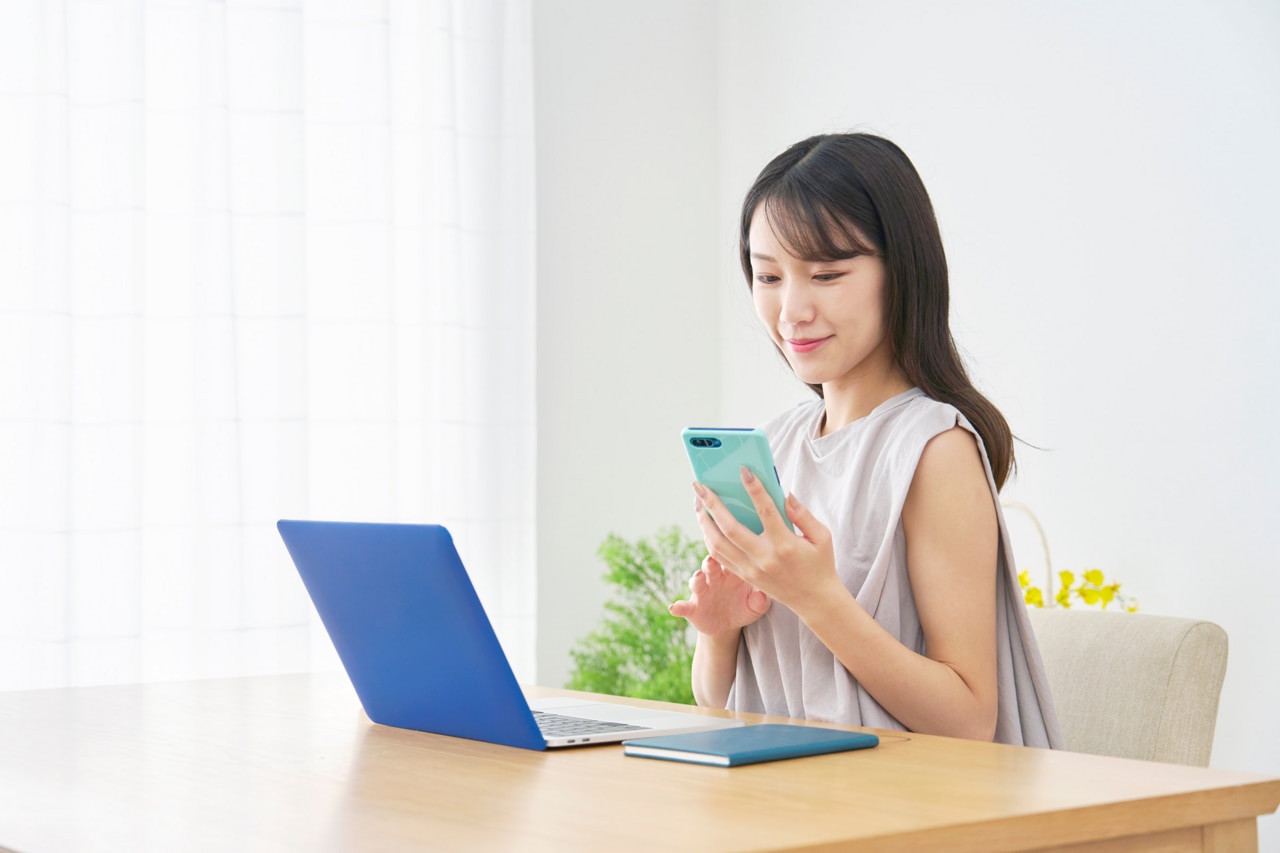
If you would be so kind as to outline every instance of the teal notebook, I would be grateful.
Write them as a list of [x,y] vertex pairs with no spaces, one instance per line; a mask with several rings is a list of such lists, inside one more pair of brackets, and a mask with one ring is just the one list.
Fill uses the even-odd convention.
[[734,766],[873,747],[879,744],[877,735],[817,727],[782,724],[761,724],[728,729],[653,737],[623,741],[624,755],[723,766]]

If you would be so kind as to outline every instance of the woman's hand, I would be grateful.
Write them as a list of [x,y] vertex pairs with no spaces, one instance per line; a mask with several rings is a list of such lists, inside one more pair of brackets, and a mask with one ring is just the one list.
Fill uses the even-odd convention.
[[763,485],[744,465],[740,475],[764,528],[758,536],[741,524],[713,491],[695,482],[694,487],[699,508],[698,521],[711,556],[722,568],[764,594],[785,604],[804,620],[848,595],[836,572],[832,539],[829,529],[819,521],[792,495],[787,495],[786,514],[797,530],[794,534],[787,526]]
[[691,595],[689,599],[674,602],[668,609],[673,615],[684,618],[701,634],[713,637],[729,635],[756,621],[769,609],[770,601],[764,593],[754,589],[739,577],[726,571],[713,557],[707,556],[699,570],[689,580]]

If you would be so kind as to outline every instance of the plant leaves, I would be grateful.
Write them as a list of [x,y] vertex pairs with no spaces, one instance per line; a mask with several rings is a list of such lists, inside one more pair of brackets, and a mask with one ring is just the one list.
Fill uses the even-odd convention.
[[669,615],[667,605],[688,595],[687,579],[698,569],[707,552],[702,542],[688,537],[679,527],[671,526],[650,537],[630,542],[615,534],[608,535],[596,553],[606,563],[605,580],[617,589],[604,605],[604,614],[597,628],[579,641],[569,653],[574,665],[567,687],[571,689],[692,704],[691,667],[694,644],[692,631],[685,620]]

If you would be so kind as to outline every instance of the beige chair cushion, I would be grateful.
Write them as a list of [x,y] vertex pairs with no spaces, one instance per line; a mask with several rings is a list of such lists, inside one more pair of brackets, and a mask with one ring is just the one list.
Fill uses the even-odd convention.
[[1043,658],[1067,749],[1079,752],[1203,766],[1209,763],[1220,693],[1227,662],[1227,636],[1221,627],[1208,621],[1140,614],[1032,607],[1029,612]]

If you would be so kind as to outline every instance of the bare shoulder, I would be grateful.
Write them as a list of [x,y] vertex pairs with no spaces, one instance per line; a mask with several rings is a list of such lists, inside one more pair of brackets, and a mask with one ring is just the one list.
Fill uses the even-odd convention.
[[915,482],[923,478],[931,480],[937,477],[948,479],[957,476],[976,476],[985,484],[986,477],[978,442],[971,432],[959,426],[955,426],[936,435],[926,444],[917,467]]
[[990,625],[994,631],[994,594],[999,536],[996,503],[981,460],[979,446],[972,434],[959,427],[937,434],[925,447],[902,509],[902,523],[906,540],[908,569],[927,640],[932,648],[945,648],[945,638],[963,635],[966,630],[951,623],[948,608],[957,607],[971,615],[981,613],[991,617]]
[[983,508],[992,507],[992,496],[978,443],[972,434],[964,428],[956,426],[933,437],[925,446],[916,469],[904,508],[904,520],[909,526],[913,517],[945,509],[950,516],[960,507],[972,507],[984,516]]

